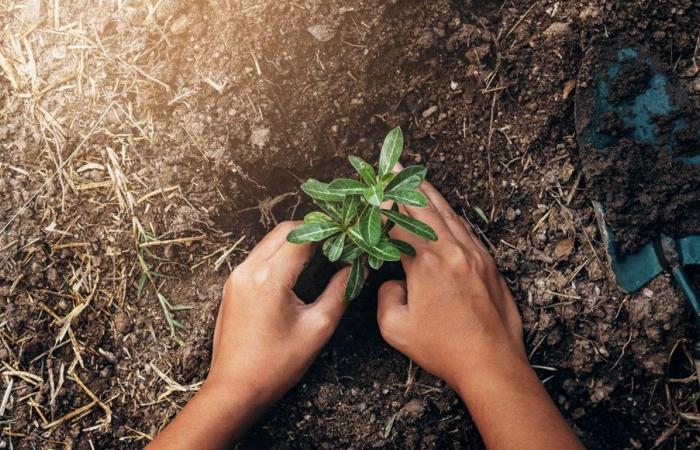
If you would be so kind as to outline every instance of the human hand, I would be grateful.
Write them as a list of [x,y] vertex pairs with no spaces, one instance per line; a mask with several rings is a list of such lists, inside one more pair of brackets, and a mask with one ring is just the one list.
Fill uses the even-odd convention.
[[149,445],[150,449],[228,448],[231,442],[241,436],[261,413],[284,394],[300,379],[324,344],[329,340],[345,309],[344,288],[349,272],[347,268],[336,273],[324,291],[314,303],[306,305],[291,291],[297,278],[312,254],[312,245],[289,244],[285,238],[296,223],[286,222],[276,227],[251,252],[244,262],[237,267],[226,282],[214,333],[211,369],[202,387],[177,416]]
[[418,363],[421,367],[443,379],[455,389],[465,382],[465,375],[484,376],[506,364],[517,362],[527,362],[522,336],[522,323],[512,296],[492,257],[473,233],[465,219],[457,215],[442,196],[431,184],[425,182],[419,187],[429,200],[428,208],[400,207],[402,212],[426,223],[436,230],[439,240],[432,242],[423,240],[398,227],[392,228],[391,237],[409,242],[417,249],[417,257],[401,257],[407,278],[406,282],[390,281],[383,284],[379,290],[378,321],[382,334],[388,343]]
[[581,444],[559,412],[528,362],[522,336],[522,322],[512,296],[492,257],[473,234],[466,220],[456,215],[444,198],[429,183],[424,182],[420,188],[429,200],[428,208],[402,207],[403,212],[430,225],[437,233],[439,241],[431,242],[422,240],[396,227],[392,229],[392,237],[410,242],[416,249],[417,257],[402,257],[402,263],[407,277],[406,282],[392,281],[383,284],[379,290],[378,321],[382,334],[388,343],[418,363],[421,367],[443,379],[459,394],[468,408],[488,449],[582,449]]
[[312,245],[300,245],[288,243],[285,236],[299,223],[285,222],[279,225],[254,248],[244,262],[236,267],[226,283],[214,333],[211,370],[205,384],[251,389],[261,401],[268,404],[277,400],[301,378],[325,343],[330,339],[345,309],[343,293],[349,270],[345,268],[335,274],[324,291],[315,302],[307,305],[295,295],[292,289],[299,275],[314,252]]

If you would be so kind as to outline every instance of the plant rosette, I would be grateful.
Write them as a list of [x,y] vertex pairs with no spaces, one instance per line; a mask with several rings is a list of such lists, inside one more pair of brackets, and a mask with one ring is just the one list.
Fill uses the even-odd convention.
[[[385,261],[399,261],[401,254],[415,256],[416,250],[407,242],[390,238],[389,232],[395,224],[422,238],[433,241],[437,240],[437,234],[430,226],[398,211],[398,203],[414,207],[425,207],[428,203],[426,197],[417,189],[427,175],[427,169],[419,165],[408,166],[396,174],[392,170],[398,161],[403,150],[403,134],[399,126],[390,131],[384,139],[377,170],[358,156],[350,156],[349,161],[358,174],[358,179],[340,178],[327,183],[312,178],[301,184],[301,188],[321,210],[308,213],[304,218],[304,223],[293,229],[286,238],[290,243],[300,244],[323,241],[322,248],[323,254],[332,262],[341,261],[352,265],[344,296],[347,303],[359,294],[364,283],[364,268],[379,269]],[[389,210],[380,206],[385,201],[394,201]],[[382,215],[386,219],[383,224]]]

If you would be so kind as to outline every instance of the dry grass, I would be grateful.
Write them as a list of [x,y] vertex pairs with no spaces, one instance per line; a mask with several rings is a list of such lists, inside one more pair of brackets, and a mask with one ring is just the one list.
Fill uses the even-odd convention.
[[[170,349],[187,343],[188,324],[181,318],[191,306],[176,305],[165,292],[175,283],[171,275],[204,274],[230,264],[243,241],[204,223],[196,213],[176,224],[176,210],[198,211],[180,185],[161,185],[163,178],[153,177],[154,165],[168,159],[167,153],[144,158],[162,145],[167,126],[157,130],[155,117],[161,104],[185,104],[201,93],[194,90],[178,92],[157,77],[164,60],[178,50],[170,45],[163,21],[155,19],[163,0],[142,2],[126,7],[126,2],[86,2],[82,5],[52,0],[40,2],[42,21],[36,23],[24,9],[24,2],[0,0],[0,123],[12,124],[15,138],[0,161],[0,179],[12,185],[13,190],[4,189],[1,202],[12,207],[0,215],[0,277],[12,280],[0,293],[6,303],[17,307],[0,309],[1,386],[0,411],[5,445],[15,446],[24,441],[40,446],[67,442],[77,429],[99,440],[100,433],[113,433],[114,402],[135,411],[170,399],[172,393],[196,390],[200,383],[182,385],[158,368],[172,365]],[[120,320],[131,322],[144,313],[148,318],[149,342],[121,347]],[[123,438],[127,443],[151,438],[154,430],[141,430],[133,422]],[[94,376],[112,365],[115,376],[106,385]],[[104,33],[105,11],[120,33]],[[27,324],[18,330],[11,314],[21,313]],[[156,351],[130,355],[128,349],[151,347]],[[186,258],[172,258],[172,254],[187,247]],[[96,330],[104,330],[109,339],[95,339]],[[136,15],[146,19],[134,26]],[[129,423],[129,417],[120,417],[120,423]],[[47,342],[50,347],[35,354]]]

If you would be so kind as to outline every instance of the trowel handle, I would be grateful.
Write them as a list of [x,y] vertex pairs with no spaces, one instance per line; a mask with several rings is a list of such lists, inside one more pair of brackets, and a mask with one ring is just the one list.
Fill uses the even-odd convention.
[[700,312],[700,301],[697,294],[695,293],[689,280],[682,267],[678,266],[672,270],[673,276],[686,297],[691,307],[695,321],[696,327],[696,338],[694,344],[691,348],[696,374],[700,383],[700,338]]

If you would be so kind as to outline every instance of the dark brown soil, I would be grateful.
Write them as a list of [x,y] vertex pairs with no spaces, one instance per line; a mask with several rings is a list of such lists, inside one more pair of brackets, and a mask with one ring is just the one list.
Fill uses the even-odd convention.
[[[407,159],[428,166],[430,179],[482,235],[512,287],[522,313],[531,360],[565,416],[590,448],[698,448],[698,385],[687,355],[688,313],[681,295],[663,275],[633,296],[624,294],[606,277],[605,260],[576,141],[573,95],[583,55],[621,37],[645,43],[676,75],[696,106],[700,92],[698,48],[700,4],[689,0],[669,2],[479,1],[236,1],[158,2],[158,8],[127,0],[122,2],[40,2],[39,25],[32,25],[34,13],[0,4],[0,52],[15,72],[0,69],[0,227],[12,222],[0,235],[0,359],[4,363],[0,399],[7,393],[2,418],[2,445],[18,448],[139,448],[177,413],[207,374],[212,331],[224,280],[234,265],[276,221],[299,216],[307,206],[296,187],[306,176],[327,179],[350,171],[344,157],[353,153],[375,162],[383,135],[399,124],[407,137]],[[384,343],[375,324],[375,279],[350,307],[335,336],[301,383],[260,421],[239,447],[243,448],[483,448],[467,412],[453,392]],[[186,327],[180,347],[171,336],[152,285],[138,295],[140,241],[134,230],[135,220],[157,237],[147,261],[163,275],[155,287],[173,302],[194,307],[174,314]],[[71,372],[112,411],[109,423],[100,405],[57,425],[51,424],[93,401]],[[60,334],[70,312],[89,301],[70,321],[70,333]],[[310,280],[324,278],[323,267]],[[304,294],[313,296],[313,281]]]
[[649,241],[659,237],[660,233],[678,237],[693,234],[700,234],[700,225],[697,220],[700,207],[700,165],[690,165],[674,160],[672,153],[655,149],[650,145],[624,138],[616,144],[601,152],[592,149],[583,159],[587,178],[592,195],[605,206],[605,221],[615,233],[616,239],[624,253],[633,252]]
[[[577,94],[577,129],[579,134],[587,132],[589,128],[596,127],[595,132],[602,136],[609,136],[612,142],[604,148],[597,148],[579,136],[581,161],[592,198],[603,206],[606,225],[614,232],[615,240],[623,254],[633,253],[649,241],[657,239],[661,233],[677,237],[700,233],[700,223],[697,219],[700,208],[700,164],[689,164],[677,158],[700,155],[700,137],[698,115],[695,106],[688,101],[687,94],[678,87],[679,81],[672,76],[666,87],[666,93],[678,109],[667,115],[652,116],[657,137],[655,145],[637,140],[633,136],[634,128],[623,121],[624,116],[632,116],[631,106],[622,108],[620,112],[609,111],[602,114],[598,125],[593,121],[597,80],[593,74],[609,85],[607,101],[615,105],[631,105],[635,98],[648,90],[655,72],[671,75],[668,67],[662,65],[645,51],[640,49],[652,65],[633,58],[620,64],[616,78],[610,79],[606,72],[609,66],[607,62],[617,51],[618,46],[603,51],[602,63],[592,56],[597,53],[591,50],[584,61],[586,76],[578,82],[583,86]],[[683,120],[686,128],[676,136],[674,129],[678,120]]]

